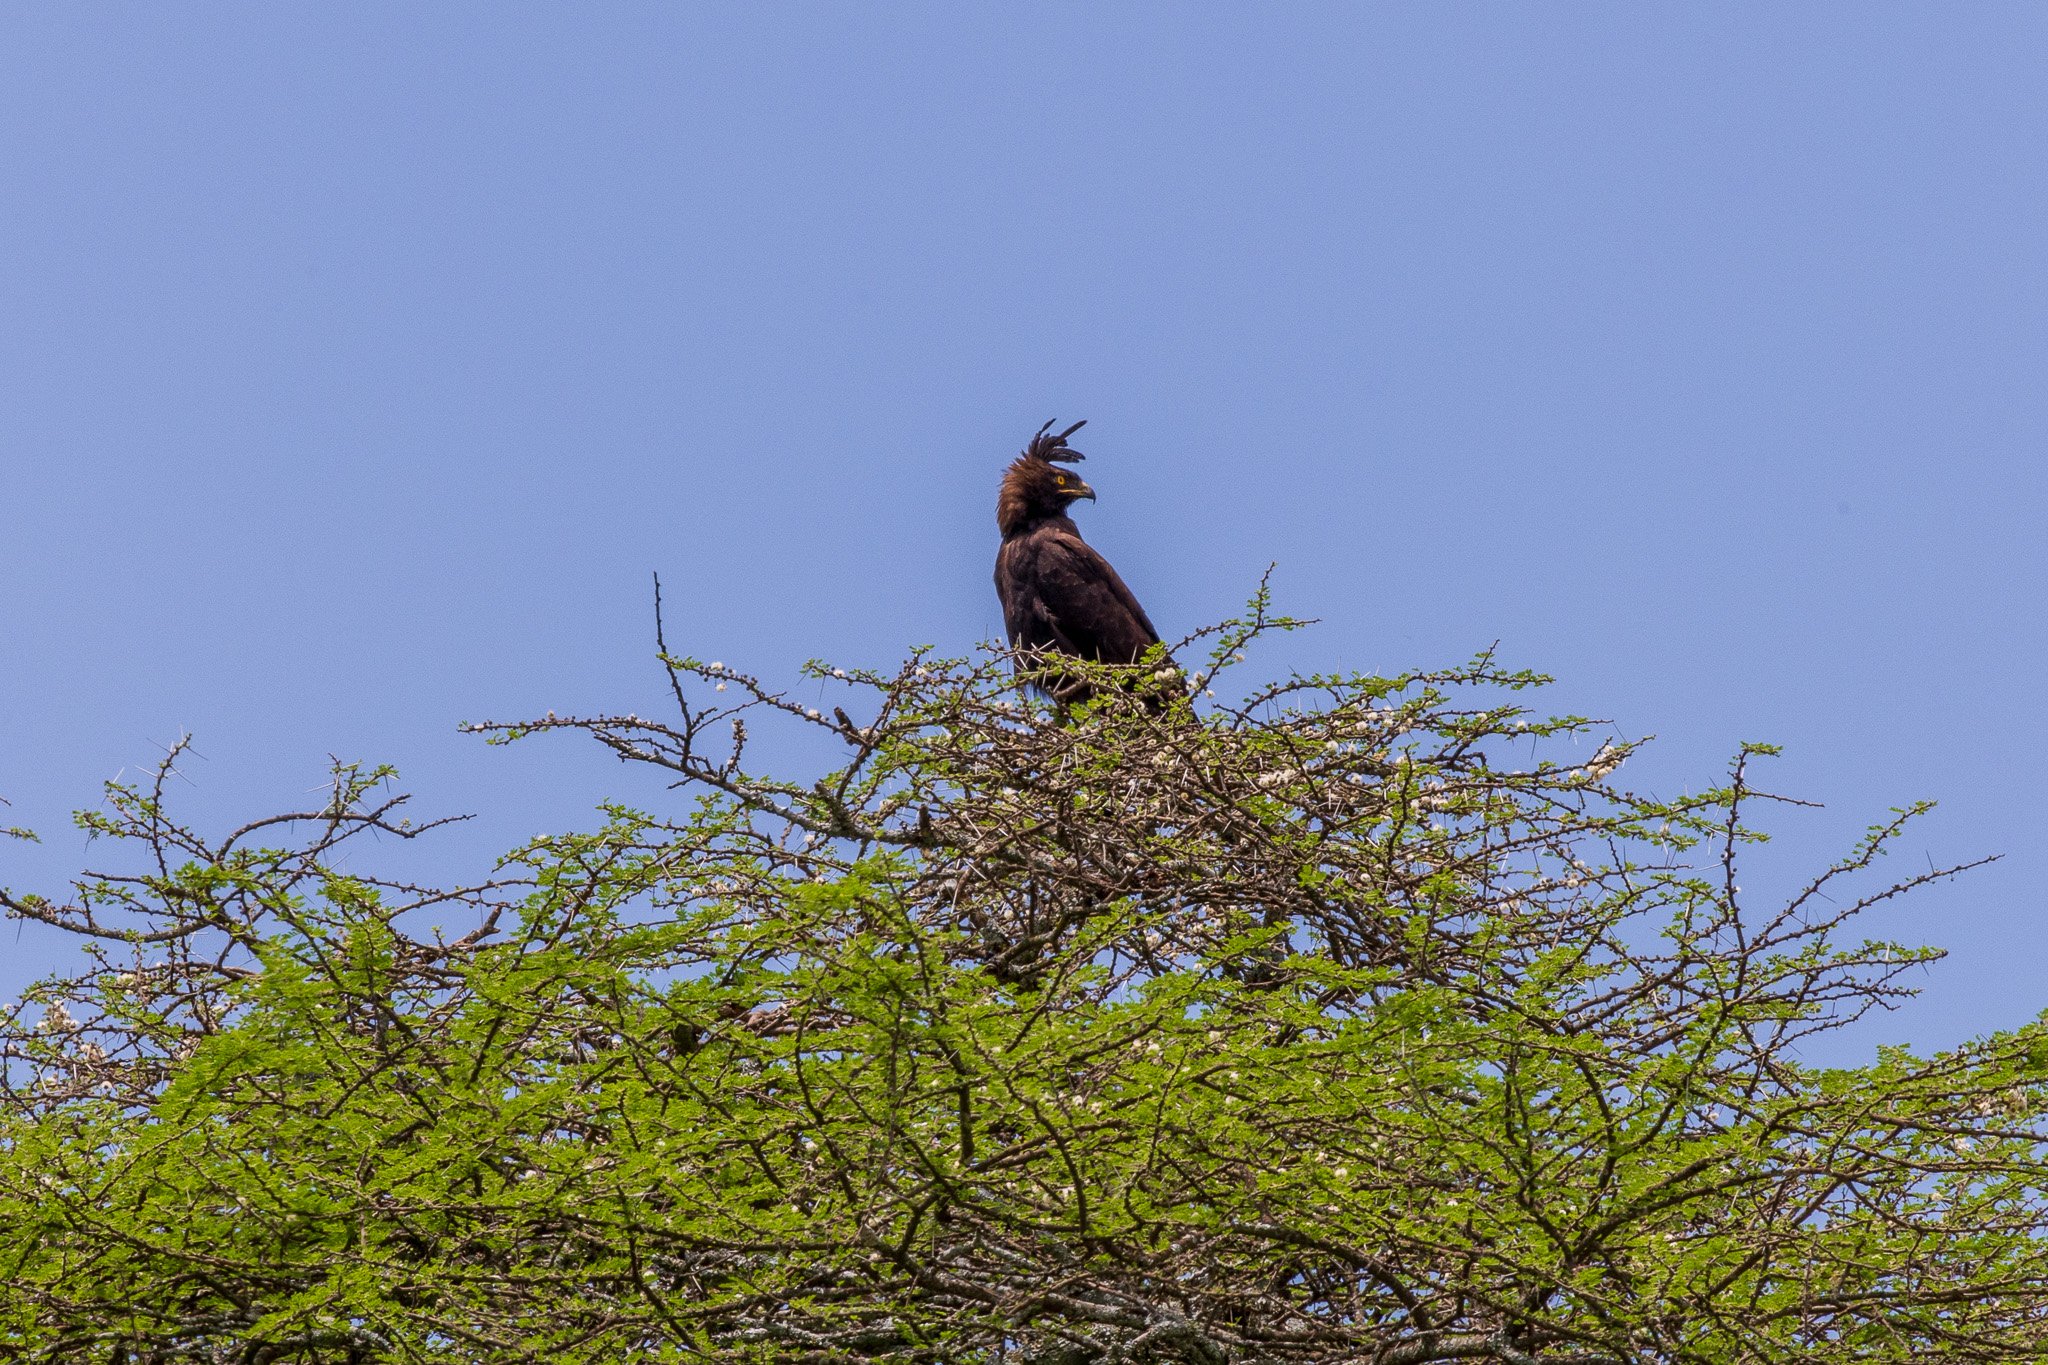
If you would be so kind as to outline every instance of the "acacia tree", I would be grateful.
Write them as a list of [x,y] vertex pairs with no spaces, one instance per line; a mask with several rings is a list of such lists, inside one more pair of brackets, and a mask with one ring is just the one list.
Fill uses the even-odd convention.
[[[1206,695],[1276,621],[1263,601],[1179,653],[1209,652],[1187,703],[1155,712],[1118,696],[1063,714],[1017,698],[1002,660],[915,657],[893,674],[814,668],[843,702],[826,714],[735,669],[666,654],[671,711],[475,726],[497,742],[568,729],[672,775],[676,800],[654,811],[611,807],[591,832],[534,839],[470,885],[426,887],[366,872],[365,834],[415,835],[383,770],[341,766],[324,804],[203,836],[167,809],[165,782],[113,786],[86,828],[141,857],[49,898],[8,892],[6,909],[83,938],[91,969],[38,984],[6,1018],[0,1120],[0,1350],[21,1360],[238,1361],[1357,1362],[2037,1361],[2048,1355],[2047,1031],[2035,1024],[1927,1058],[1890,1048],[1859,1069],[1810,1067],[1798,1045],[1903,993],[1902,975],[1934,953],[1850,936],[1863,908],[1956,869],[1864,882],[1916,809],[1898,811],[1791,897],[1759,908],[1740,895],[1736,868],[1761,802],[1750,747],[1713,791],[1660,801],[1618,785],[1628,751],[1581,718],[1539,719],[1519,699],[1543,680],[1481,660],[1440,674],[1295,676],[1225,704]],[[815,728],[843,757],[815,781],[753,771],[747,733],[766,722]]]

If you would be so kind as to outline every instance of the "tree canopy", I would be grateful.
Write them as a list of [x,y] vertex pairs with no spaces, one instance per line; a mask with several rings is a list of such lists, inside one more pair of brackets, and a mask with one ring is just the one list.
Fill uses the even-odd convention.
[[[1895,998],[1932,951],[1858,937],[1860,911],[1955,868],[1885,880],[1874,867],[1919,808],[1895,811],[1793,895],[1754,905],[1737,872],[1768,805],[1751,747],[1709,791],[1658,800],[1621,784],[1628,751],[1590,721],[1529,710],[1539,679],[1484,658],[1446,672],[1237,681],[1271,619],[1261,597],[1247,615],[1178,648],[1196,695],[1157,712],[1116,693],[1062,714],[1017,695],[1000,652],[873,672],[816,667],[798,696],[731,667],[663,654],[673,695],[664,716],[565,716],[475,727],[501,743],[568,729],[672,776],[672,802],[606,809],[588,832],[536,838],[466,884],[428,887],[375,872],[374,833],[415,836],[387,769],[342,765],[324,802],[209,834],[180,823],[161,772],[82,817],[111,861],[57,897],[10,890],[5,907],[85,940],[90,968],[34,986],[0,1026],[0,1338],[8,1359],[127,1362],[1116,1362],[1271,1363],[2037,1361],[2048,1355],[2048,1033],[2037,1023],[1928,1057],[1888,1048],[1863,1067],[1813,1066],[1800,1045]],[[757,772],[748,734],[770,723],[808,728],[840,755],[822,776]]]

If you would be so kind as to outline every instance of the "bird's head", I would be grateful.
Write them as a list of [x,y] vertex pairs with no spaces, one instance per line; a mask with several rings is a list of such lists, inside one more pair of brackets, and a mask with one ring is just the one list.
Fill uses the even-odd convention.
[[1056,435],[1050,435],[1050,421],[1007,469],[998,498],[998,520],[1000,529],[1007,536],[1035,522],[1063,515],[1074,501],[1084,498],[1095,501],[1095,491],[1082,478],[1062,465],[1085,457],[1065,445],[1066,438],[1083,424],[1078,422]]

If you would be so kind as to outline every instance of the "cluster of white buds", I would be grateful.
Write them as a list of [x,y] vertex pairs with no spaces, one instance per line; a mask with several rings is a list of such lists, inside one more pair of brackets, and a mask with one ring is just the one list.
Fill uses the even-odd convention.
[[2025,1116],[2035,1108],[2025,1088],[2014,1088],[1999,1093],[1982,1096],[1969,1107],[1969,1112],[1978,1117],[1986,1118],[1999,1116],[2014,1118]]
[[67,1033],[76,1031],[76,1024],[62,1000],[50,1003],[37,1027],[38,1033]]
[[1627,750],[1604,741],[1599,750],[1583,767],[1588,777],[1596,781],[1604,780],[1624,763],[1628,755]]

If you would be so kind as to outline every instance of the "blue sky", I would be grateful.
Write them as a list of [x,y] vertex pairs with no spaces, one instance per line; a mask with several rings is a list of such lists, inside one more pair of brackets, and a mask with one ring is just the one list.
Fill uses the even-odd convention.
[[[461,720],[652,704],[647,580],[663,574],[677,647],[785,676],[807,656],[876,664],[926,641],[956,652],[994,635],[992,487],[1003,461],[1045,417],[1085,418],[1097,503],[1079,515],[1170,636],[1230,613],[1273,561],[1281,604],[1325,622],[1269,656],[1270,666],[1398,669],[1454,662],[1498,639],[1505,660],[1558,674],[1555,702],[1661,738],[1636,779],[1660,791],[1709,782],[1738,740],[1784,743],[1773,782],[1828,809],[1787,815],[1751,889],[1787,884],[1897,803],[1943,801],[1893,864],[2008,856],[1873,923],[1954,950],[1921,999],[1858,1037],[1934,1045],[2031,1017],[2042,1004],[2041,674],[2048,419],[2048,11],[2036,5],[509,6],[15,7],[0,26],[0,492],[9,525],[0,602],[0,793],[47,844],[0,848],[0,879],[47,890],[85,856],[65,814],[187,730],[198,736],[187,808],[213,822],[298,802],[333,754],[399,764],[423,811],[484,813],[417,860],[454,868],[649,784],[567,741],[498,751],[456,734]],[[71,949],[10,929],[0,985],[17,984]]]

